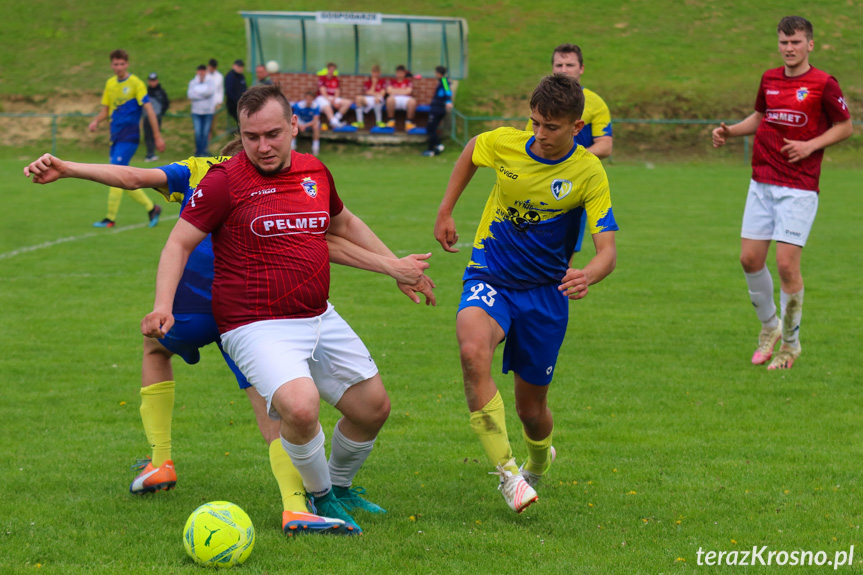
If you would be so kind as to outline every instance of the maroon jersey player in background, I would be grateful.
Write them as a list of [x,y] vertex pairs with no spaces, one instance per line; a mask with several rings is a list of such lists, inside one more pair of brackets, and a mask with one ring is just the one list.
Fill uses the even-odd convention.
[[[802,252],[817,211],[821,163],[824,149],[849,137],[853,129],[849,112],[837,79],[809,65],[809,55],[814,46],[812,23],[801,17],[789,15],[780,21],[777,29],[779,51],[785,66],[767,71],[762,76],[753,114],[731,127],[724,124],[713,130],[713,147],[721,147],[728,138],[755,134],[752,163],[753,170],[742,226],[741,260],[751,299],[762,327],[757,348],[752,358],[752,364],[763,364],[770,360],[777,342],[783,339],[779,350],[767,369],[789,369],[801,352],[799,335],[804,289],[800,266]],[[776,241],[776,256],[781,288],[780,298],[781,320],[776,315],[772,278],[766,266],[766,260],[771,241]]]

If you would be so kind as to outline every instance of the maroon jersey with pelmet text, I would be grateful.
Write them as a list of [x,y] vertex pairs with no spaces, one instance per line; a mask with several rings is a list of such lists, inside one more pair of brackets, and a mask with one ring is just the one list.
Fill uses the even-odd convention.
[[221,333],[259,320],[316,317],[326,310],[330,278],[329,255],[326,238],[331,216],[337,216],[344,208],[328,169],[314,156],[292,152],[290,168],[275,176],[262,176],[256,170],[242,152],[230,160],[212,167],[188,201],[181,217],[202,231],[212,234],[215,263],[212,306],[215,319]]
[[783,67],[766,71],[762,77],[754,109],[764,116],[757,130],[754,141],[752,163],[753,169],[752,180],[762,183],[818,192],[823,149],[819,150],[803,160],[793,163],[780,150],[786,143],[784,139],[795,141],[808,141],[822,134],[834,124],[850,119],[850,115],[839,85],[833,76],[814,68],[799,76],[787,78]]

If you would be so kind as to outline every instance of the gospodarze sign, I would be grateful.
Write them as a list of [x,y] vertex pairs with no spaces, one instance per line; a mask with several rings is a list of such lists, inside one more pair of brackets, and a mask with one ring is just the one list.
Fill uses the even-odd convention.
[[359,25],[380,25],[382,22],[382,14],[378,13],[350,12],[322,12],[318,11],[315,19],[317,23],[330,23]]

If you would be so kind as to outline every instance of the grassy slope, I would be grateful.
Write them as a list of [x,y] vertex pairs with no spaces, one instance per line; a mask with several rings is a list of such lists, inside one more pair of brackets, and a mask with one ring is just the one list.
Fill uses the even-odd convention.
[[[781,16],[798,11],[815,24],[817,45],[812,62],[838,76],[850,101],[863,101],[863,81],[856,68],[863,56],[863,4],[844,0],[808,3],[773,0],[734,2],[617,0],[583,4],[564,12],[556,0],[517,1],[507,0],[491,3],[403,0],[351,1],[333,0],[325,6],[330,10],[372,10],[386,13],[465,16],[470,26],[470,77],[460,88],[458,105],[464,110],[476,113],[511,113],[520,111],[524,97],[548,69],[549,50],[560,41],[575,41],[585,49],[587,60],[585,83],[603,95],[616,116],[709,117],[739,115],[750,109],[761,71],[780,64],[775,52],[775,24]],[[117,45],[130,51],[133,71],[140,75],[158,69],[171,96],[182,97],[196,64],[216,56],[224,65],[246,54],[244,28],[238,10],[285,10],[284,2],[228,0],[215,4],[198,0],[184,2],[157,0],[144,3],[119,3],[106,10],[103,2],[63,0],[34,0],[6,6],[4,27],[0,32],[0,94],[37,96],[60,92],[98,92],[110,72],[106,54]],[[296,0],[289,9],[311,11],[322,8],[319,2]]]

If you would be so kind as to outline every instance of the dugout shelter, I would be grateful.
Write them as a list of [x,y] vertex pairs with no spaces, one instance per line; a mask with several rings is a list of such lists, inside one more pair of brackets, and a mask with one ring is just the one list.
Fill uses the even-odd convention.
[[436,65],[446,66],[453,87],[468,74],[467,23],[463,18],[413,16],[360,12],[301,12],[243,11],[239,14],[244,18],[249,62],[252,70],[271,61],[278,63],[279,71],[270,75],[281,87],[292,102],[300,100],[306,90],[317,92],[317,73],[325,68],[328,61],[337,63],[342,97],[353,98],[362,92],[362,83],[373,65],[380,66],[384,77],[393,77],[396,66],[404,64],[414,77],[414,96],[418,102],[417,114],[426,113],[437,83],[434,72]]

